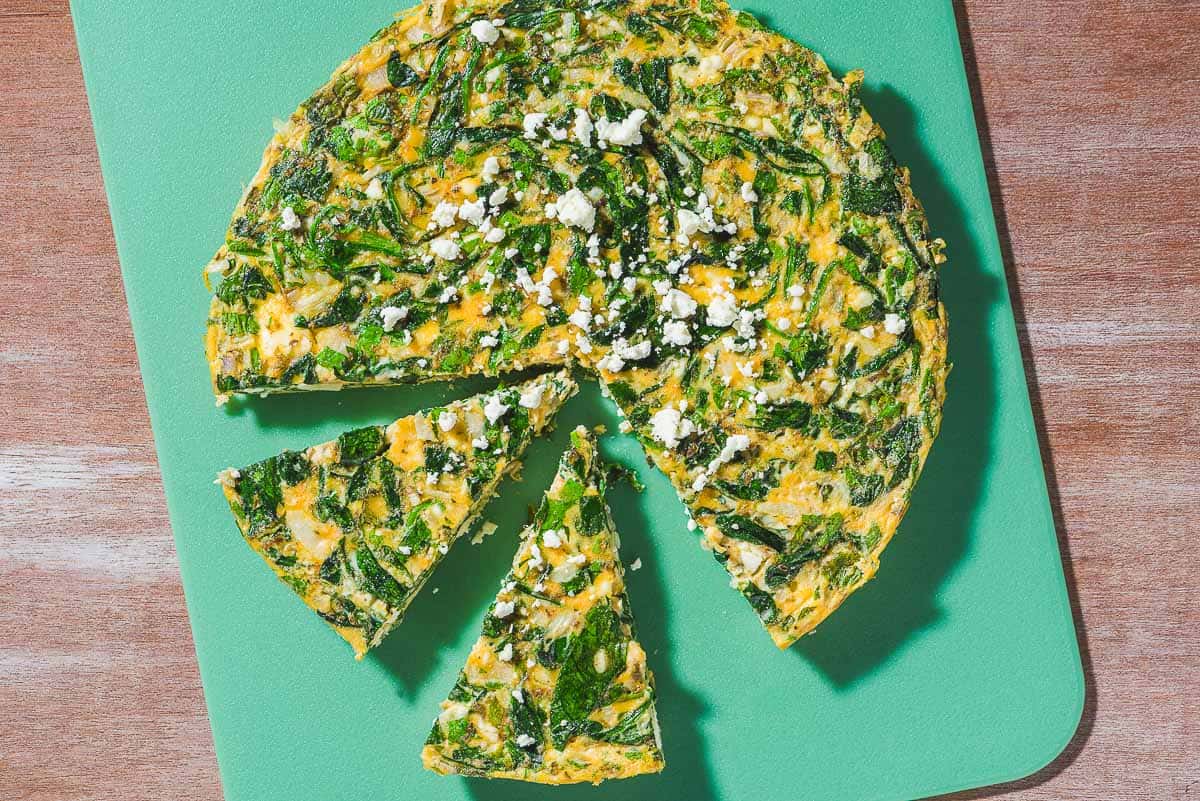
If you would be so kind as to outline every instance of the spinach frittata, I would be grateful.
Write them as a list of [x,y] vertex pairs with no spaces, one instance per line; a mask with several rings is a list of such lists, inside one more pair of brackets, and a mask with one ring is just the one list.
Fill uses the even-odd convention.
[[572,447],[565,453],[532,525],[525,530],[511,569],[485,617],[482,633],[432,728],[422,754],[425,767],[442,774],[453,773],[556,784],[622,778],[662,770],[664,764],[655,707],[654,684],[636,630],[624,584],[618,537],[605,501],[605,476],[594,438],[581,426],[571,433]]
[[359,659],[400,621],[407,607],[456,539],[469,529],[505,474],[514,472],[529,442],[551,425],[557,411],[578,387],[562,370],[507,389],[501,389],[402,418],[387,426],[371,426],[346,432],[335,440],[297,452],[287,451],[243,469],[224,471],[218,479],[246,540],[293,590],[352,646]]
[[932,238],[908,180],[860,99],[861,72],[834,79],[821,57],[716,0],[440,0],[424,3],[380,31],[277,131],[208,272],[221,275],[212,305],[206,346],[216,392],[229,394],[413,381],[573,363],[599,376],[656,465],[666,472],[689,507],[702,537],[782,648],[810,630],[876,571],[880,553],[894,533],[939,425],[946,373],[946,317],[937,295],[942,242]]

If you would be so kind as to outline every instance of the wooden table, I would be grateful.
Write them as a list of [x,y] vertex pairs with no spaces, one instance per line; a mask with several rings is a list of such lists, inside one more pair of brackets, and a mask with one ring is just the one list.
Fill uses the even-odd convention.
[[[1087,671],[1088,700],[1078,734],[1059,759],[1034,776],[1010,785],[952,796],[957,799],[1200,799],[1200,561],[1188,553],[1200,534],[1200,264],[1197,255],[1200,220],[1200,2],[1065,0],[1044,4],[972,0],[958,9],[992,187]],[[219,799],[221,792],[178,576],[66,0],[0,0],[0,393],[6,413],[0,441],[0,800],[72,801],[76,799]]]

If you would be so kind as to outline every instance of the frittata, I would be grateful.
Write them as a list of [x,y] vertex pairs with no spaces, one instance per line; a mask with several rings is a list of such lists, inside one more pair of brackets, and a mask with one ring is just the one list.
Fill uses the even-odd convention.
[[880,553],[892,537],[939,426],[946,373],[947,326],[935,269],[944,258],[902,169],[860,99],[861,72],[835,80],[821,57],[716,0],[429,0],[380,31],[278,129],[207,274],[219,275],[207,335],[208,358],[217,395],[416,381],[572,363],[598,375],[655,464],[667,474],[691,510],[703,543],[725,567],[781,648],[810,630],[876,571]]
[[281,579],[352,646],[359,659],[401,620],[407,607],[456,539],[470,528],[505,474],[514,472],[529,442],[551,425],[557,411],[578,387],[562,370],[507,389],[502,389],[401,418],[389,425],[360,428],[300,452],[287,451],[243,469],[224,471],[218,479],[244,537]]
[[440,772],[558,784],[621,778],[662,770],[664,764],[655,707],[654,681],[636,631],[624,584],[618,537],[605,501],[605,473],[593,436],[581,427],[572,432],[571,444],[531,526],[525,530],[511,569],[485,617],[481,635],[432,728],[422,754],[425,767]]

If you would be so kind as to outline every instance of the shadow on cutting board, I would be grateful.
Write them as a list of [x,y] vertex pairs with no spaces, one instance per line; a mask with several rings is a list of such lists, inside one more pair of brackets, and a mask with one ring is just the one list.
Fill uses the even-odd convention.
[[980,252],[968,231],[960,202],[943,183],[919,141],[911,108],[893,89],[863,87],[863,103],[883,129],[899,163],[910,168],[914,192],[924,205],[933,234],[946,240],[948,261],[940,268],[942,298],[950,319],[949,355],[953,368],[949,377],[941,431],[913,494],[912,504],[892,543],[884,551],[877,577],[857,592],[810,636],[793,647],[797,655],[815,665],[840,690],[850,690],[926,629],[937,625],[942,616],[936,598],[939,588],[965,554],[992,446],[996,393],[989,329],[992,310],[1001,300],[1002,283],[981,271]]

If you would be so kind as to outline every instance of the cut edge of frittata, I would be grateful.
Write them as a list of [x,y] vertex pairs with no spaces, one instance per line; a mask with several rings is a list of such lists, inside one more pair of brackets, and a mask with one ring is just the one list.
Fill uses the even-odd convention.
[[286,584],[352,646],[359,660],[401,621],[408,606],[456,540],[474,524],[504,476],[516,472],[527,445],[550,428],[561,405],[578,390],[574,380],[565,369],[409,415],[386,426],[369,426],[345,432],[337,439],[297,452],[287,451],[243,469],[222,471],[218,479],[244,539]]
[[602,781],[662,771],[664,766],[653,679],[637,634],[625,587],[618,536],[604,499],[605,477],[593,434],[577,427],[533,523],[525,529],[511,569],[484,618],[483,629],[422,750],[423,765],[434,772],[555,784]]

